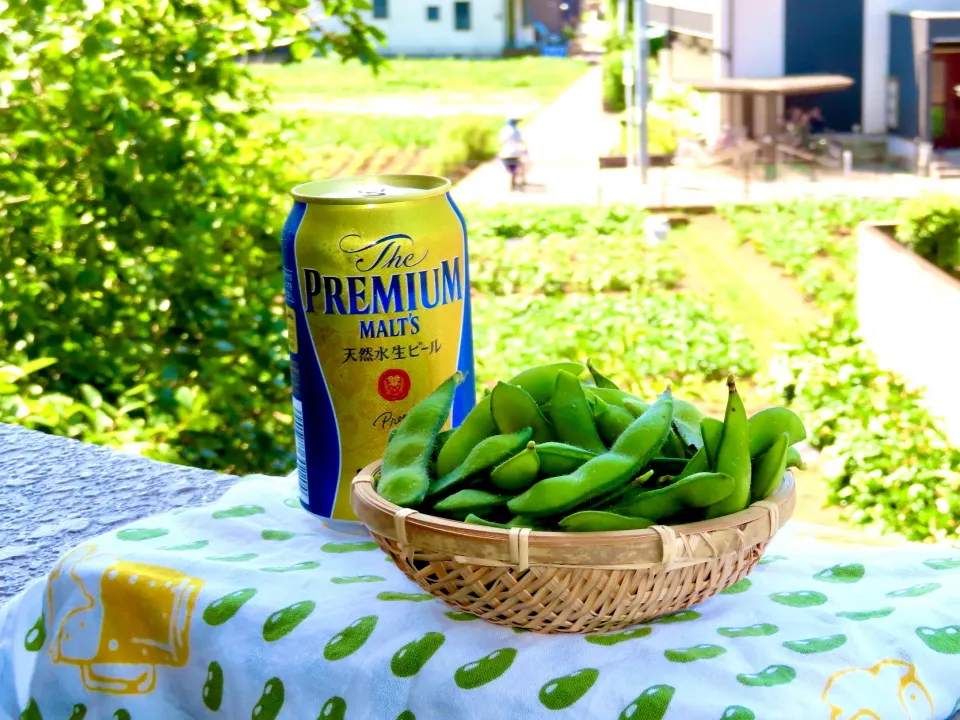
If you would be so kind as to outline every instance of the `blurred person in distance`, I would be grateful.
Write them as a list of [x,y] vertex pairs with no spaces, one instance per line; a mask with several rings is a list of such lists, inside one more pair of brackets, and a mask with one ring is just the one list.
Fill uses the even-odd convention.
[[519,120],[515,118],[508,118],[505,124],[500,131],[498,140],[501,148],[498,154],[505,167],[511,175],[511,189],[525,186],[525,165],[528,155],[528,151],[521,132],[518,126]]

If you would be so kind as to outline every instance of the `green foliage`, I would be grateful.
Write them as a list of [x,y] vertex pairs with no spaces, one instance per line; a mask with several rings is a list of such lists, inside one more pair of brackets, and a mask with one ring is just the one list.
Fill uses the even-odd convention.
[[574,238],[557,235],[542,237],[530,236],[506,241],[498,237],[478,237],[471,241],[471,284],[474,291],[500,295],[516,293],[539,293],[550,295],[576,292],[595,293],[647,288],[652,290],[677,287],[681,278],[680,268],[672,261],[670,248],[663,246],[649,246],[636,238],[599,236]]
[[757,371],[752,346],[739,329],[717,318],[707,303],[676,293],[633,292],[629,294],[569,295],[558,297],[519,295],[496,297],[481,295],[474,296],[475,351],[479,383],[489,385],[533,365],[560,359],[589,359],[623,387],[653,398],[667,384],[682,386],[722,377],[732,371],[747,377]]
[[631,48],[631,41],[627,38],[612,35],[605,41],[605,52],[602,59],[603,77],[603,107],[606,112],[623,112],[626,108],[625,87],[623,83],[623,55],[625,50]]
[[793,405],[805,420],[812,444],[824,450],[824,476],[831,489],[831,500],[842,507],[846,518],[859,524],[872,524],[884,531],[901,533],[912,540],[939,540],[957,535],[960,521],[960,453],[948,444],[939,422],[924,407],[922,394],[892,373],[881,369],[858,336],[854,307],[856,248],[850,232],[862,220],[887,220],[895,213],[896,202],[840,200],[817,203],[806,201],[766,207],[725,211],[743,241],[752,241],[775,262],[800,280],[802,288],[832,312],[830,321],[804,335],[799,345],[791,349],[773,377],[785,401]]
[[[345,32],[309,38],[305,0],[265,0],[240,6],[226,0],[172,3],[162,0],[47,3],[41,1],[8,5],[0,18],[0,310],[0,358],[7,360],[3,416],[56,432],[112,444],[147,443],[146,453],[166,457],[170,445],[186,463],[225,469],[280,469],[291,455],[290,419],[276,409],[288,403],[278,235],[287,204],[288,136],[283,128],[263,133],[253,120],[268,100],[264,90],[235,59],[245,53],[285,44],[295,59],[330,50],[376,62],[371,40],[381,36],[362,22],[354,0],[328,0],[327,9],[345,23]],[[56,358],[56,364],[42,367],[23,366],[23,357]]]
[[540,239],[555,236],[582,238],[587,242],[598,236],[615,236],[623,238],[636,238],[643,234],[646,212],[635,207],[620,205],[598,207],[586,205],[527,205],[517,204],[492,208],[484,207],[473,207],[469,209],[469,232],[471,240],[482,238],[499,238],[507,240],[519,238]]
[[317,108],[326,103],[356,104],[367,99],[402,96],[420,104],[424,102],[441,103],[446,107],[459,104],[550,101],[589,68],[584,60],[535,57],[506,59],[386,59],[380,72],[374,77],[362,64],[342,64],[336,60],[315,58],[294,66],[267,64],[250,66],[254,76],[274,86],[278,105]]
[[905,201],[901,207],[898,217],[897,238],[902,244],[941,269],[954,273],[960,265],[960,198],[946,193],[931,193]]
[[465,166],[474,167],[495,156],[498,150],[496,129],[500,124],[494,125],[489,118],[480,118],[463,117],[446,122],[441,129],[435,150],[435,156],[442,173],[449,174]]

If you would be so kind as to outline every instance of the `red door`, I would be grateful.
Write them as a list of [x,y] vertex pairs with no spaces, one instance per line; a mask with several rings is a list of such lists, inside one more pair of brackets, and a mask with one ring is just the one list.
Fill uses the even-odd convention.
[[931,132],[935,147],[939,149],[960,148],[960,48],[948,48],[934,50],[931,77]]

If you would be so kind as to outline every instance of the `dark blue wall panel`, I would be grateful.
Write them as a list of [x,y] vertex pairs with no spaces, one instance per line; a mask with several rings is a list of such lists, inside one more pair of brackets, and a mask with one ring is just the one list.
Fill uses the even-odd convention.
[[787,98],[787,107],[797,106],[807,108],[818,106],[822,109],[827,128],[848,132],[853,125],[862,122],[862,77],[864,42],[864,0],[785,0],[785,71],[787,75],[814,74],[838,74],[850,77],[856,82],[850,90],[791,98]]
[[932,43],[938,40],[948,40],[955,41],[960,40],[960,20],[956,19],[929,19],[930,42]]
[[920,135],[919,120],[919,89],[917,73],[918,69],[915,61],[916,51],[912,27],[913,19],[906,15],[892,14],[890,18],[890,44],[889,75],[899,80],[899,104],[898,127],[894,130],[895,134],[912,139]]

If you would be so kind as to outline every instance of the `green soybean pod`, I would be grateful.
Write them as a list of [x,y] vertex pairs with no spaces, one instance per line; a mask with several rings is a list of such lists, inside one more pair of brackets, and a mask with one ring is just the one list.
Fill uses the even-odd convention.
[[693,457],[687,463],[680,474],[675,479],[681,480],[692,475],[704,472],[708,472],[710,468],[706,448],[702,446]]
[[42,647],[46,639],[45,622],[45,616],[42,612],[33,626],[26,634],[24,638],[24,649],[29,652],[38,652]]
[[672,458],[687,458],[686,448],[683,442],[673,428],[667,435],[667,439],[661,452],[663,457]]
[[751,486],[751,501],[755,502],[764,499],[772,492],[784,475],[786,467],[786,457],[788,448],[789,438],[788,433],[783,433],[774,443],[769,450],[757,458],[755,466],[752,471]]
[[286,636],[309,616],[317,606],[313,600],[307,600],[298,602],[275,612],[268,617],[264,624],[262,632],[263,639],[268,642],[274,642]]
[[87,713],[87,708],[85,704],[81,703],[76,703],[73,707],[70,715],[68,720],[85,720]]
[[444,514],[456,513],[461,514],[481,512],[504,506],[511,497],[506,495],[499,495],[472,488],[458,491],[440,501],[434,505],[434,510]]
[[728,401],[725,415],[723,432],[717,456],[716,471],[733,477],[735,483],[733,492],[722,500],[707,509],[707,519],[719,517],[738,512],[746,508],[750,500],[751,472],[751,461],[747,419],[742,401],[737,391],[733,375],[728,377]]
[[558,373],[555,391],[551,399],[550,412],[551,421],[557,435],[561,441],[599,454],[607,450],[600,436],[582,386],[574,375],[562,371]]
[[602,439],[608,446],[612,446],[623,432],[631,425],[635,418],[626,410],[618,406],[605,403],[598,413],[598,406],[594,407],[595,423]]
[[682,400],[675,400],[674,423],[682,440],[687,444],[699,449],[703,444],[700,428],[700,423],[704,416],[700,410],[693,404]]
[[796,447],[790,446],[787,451],[786,462],[786,467],[791,468],[796,468],[800,470],[806,470],[807,466],[800,453]]
[[433,458],[435,461],[443,447],[453,434],[454,430],[452,429],[442,431],[438,435],[434,447]]
[[491,395],[491,412],[495,426],[500,434],[509,434],[528,427],[533,431],[532,440],[537,443],[551,442],[557,439],[553,429],[533,397],[520,387],[500,382],[494,389]]
[[704,417],[701,421],[700,425],[703,442],[703,448],[707,459],[708,469],[715,469],[724,427],[723,422],[711,417]]
[[35,699],[31,697],[26,708],[20,713],[20,720],[43,720],[41,712]]
[[[497,433],[491,411],[490,394],[481,399],[451,436],[440,452],[437,459],[437,474],[441,477],[450,473],[463,462],[478,443]],[[580,376],[586,369],[582,363],[565,361],[531,368],[516,375],[507,383],[520,387],[532,396],[537,403],[542,405],[548,401],[555,386],[557,374],[562,370]]]
[[401,423],[395,436],[387,446],[384,456],[380,478],[376,487],[377,492],[385,499],[403,507],[413,507],[423,502],[430,485],[429,465],[437,437],[450,412],[456,388],[463,380],[463,374],[458,372],[445,381],[430,395],[412,408]]
[[202,700],[205,706],[212,711],[218,711],[222,703],[224,684],[224,678],[222,669],[219,663],[214,661],[209,664],[206,679],[202,689]]
[[504,674],[511,666],[517,654],[517,650],[513,648],[501,648],[478,660],[462,666],[456,670],[454,677],[456,685],[463,690],[475,689],[495,680]]
[[626,404],[628,401],[633,404],[635,408],[643,407],[644,409],[635,413],[631,411],[635,417],[639,417],[642,413],[650,405],[640,398],[633,394],[626,391],[594,386],[584,386],[585,393],[587,394],[588,398],[601,399],[608,404],[613,405],[627,409]]
[[430,484],[426,497],[433,497],[446,492],[451,492],[481,473],[495,467],[517,453],[530,442],[532,434],[531,428],[525,428],[514,433],[489,437],[479,443],[472,449],[463,462],[450,473],[441,477]]
[[596,387],[598,388],[614,390],[619,390],[618,386],[611,380],[605,376],[588,360],[587,367],[594,381]]
[[635,417],[633,418],[640,418],[649,408],[651,405],[637,398],[623,398],[623,407]]
[[565,517],[559,522],[560,527],[569,532],[597,532],[646,529],[655,523],[645,518],[630,517],[611,512],[597,511],[580,511]]
[[627,516],[643,518],[655,521],[668,517],[686,508],[698,508],[709,507],[731,494],[735,487],[734,479],[730,476],[718,473],[700,473],[688,477],[667,487],[640,494],[630,502],[616,506],[613,511]]
[[491,482],[496,488],[512,492],[520,492],[531,486],[537,479],[541,466],[539,457],[536,451],[536,442],[531,441],[524,450],[503,462],[491,471],[490,478]]
[[229,593],[211,602],[203,612],[202,618],[208,625],[217,626],[221,625],[233,618],[243,605],[256,595],[257,590],[253,588],[246,588]]
[[563,443],[547,443],[536,445],[535,449],[540,463],[540,474],[545,477],[550,477],[569,474],[573,472],[592,458],[597,457],[597,453]]
[[672,396],[667,389],[648,411],[625,431],[610,450],[590,460],[571,474],[543,479],[519,496],[508,502],[508,508],[517,515],[540,517],[564,513],[605,494],[610,493],[631,482],[637,474],[659,451],[670,428],[672,413]]
[[471,524],[500,529],[508,530],[512,527],[507,524],[487,520],[471,513],[466,516],[464,522]]
[[787,433],[789,440],[788,444],[793,445],[806,439],[807,433],[800,418],[793,411],[783,407],[772,407],[763,410],[750,417],[748,423],[750,440],[749,445],[749,452],[752,459],[770,449],[777,440],[783,433]]

